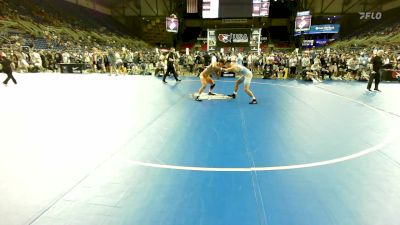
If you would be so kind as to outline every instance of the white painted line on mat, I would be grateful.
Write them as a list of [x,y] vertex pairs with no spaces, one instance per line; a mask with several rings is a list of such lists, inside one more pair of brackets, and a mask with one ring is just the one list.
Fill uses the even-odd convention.
[[132,160],[119,158],[119,161],[138,166],[166,169],[177,170],[194,171],[217,172],[241,172],[264,171],[291,170],[295,169],[308,168],[334,164],[358,158],[381,149],[393,140],[394,136],[392,132],[391,132],[382,143],[353,154],[346,156],[330,160],[316,162],[310,163],[289,165],[283,166],[259,167],[252,167],[246,168],[242,167],[234,168],[210,167],[204,167],[182,166],[163,164],[151,163]]
[[[350,155],[329,160],[322,161],[310,163],[298,164],[281,166],[261,167],[252,167],[246,168],[242,167],[234,168],[212,167],[205,167],[183,166],[165,164],[161,164],[145,162],[120,158],[118,159],[119,161],[133,165],[147,167],[165,169],[177,170],[192,171],[215,172],[241,172],[264,171],[268,171],[289,170],[307,168],[316,167],[334,164],[358,158],[379,150],[383,148],[395,138],[395,132],[394,127],[388,134],[384,140],[384,141],[374,146],[360,151],[356,153]],[[328,91],[322,88],[317,88],[320,90],[328,94],[343,98],[347,100],[364,106],[382,115],[385,115],[385,111],[381,110],[369,105],[364,103],[330,91]],[[298,88],[302,88],[296,86],[277,84],[273,84],[257,82],[252,83],[259,84],[279,86]],[[220,81],[223,82],[235,82],[233,81]]]

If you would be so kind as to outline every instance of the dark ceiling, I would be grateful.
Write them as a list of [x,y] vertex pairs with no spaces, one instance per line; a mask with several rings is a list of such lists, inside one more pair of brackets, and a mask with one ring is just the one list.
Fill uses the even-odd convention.
[[[394,2],[398,1],[400,0],[343,0],[339,1],[346,5],[361,4],[367,3],[370,4],[382,4]],[[142,0],[92,0],[92,1],[100,4],[107,7],[112,8],[121,3],[125,1],[126,2],[136,2],[137,5],[140,5],[140,2],[142,2]],[[277,1],[287,2],[294,1],[304,3],[309,6],[315,4],[315,0],[276,0]],[[332,0],[325,0],[326,2],[324,5],[328,4],[331,5]],[[187,0],[175,0],[177,1],[181,1],[185,2]],[[342,9],[337,8],[338,12]],[[274,0],[269,0],[272,2],[276,1]],[[203,0],[197,0],[200,2]],[[324,0],[321,1],[324,2]],[[322,0],[317,0],[320,1]]]
[[92,1],[100,4],[107,7],[111,7],[111,8],[119,3],[123,2],[123,0],[92,0]]

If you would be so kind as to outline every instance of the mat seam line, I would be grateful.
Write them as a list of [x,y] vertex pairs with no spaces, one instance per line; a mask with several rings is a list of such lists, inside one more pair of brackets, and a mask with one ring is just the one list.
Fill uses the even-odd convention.
[[[260,217],[260,224],[263,224],[268,225],[267,214],[265,211],[265,209],[259,182],[257,174],[257,171],[252,171],[250,172],[251,176],[254,195],[258,209],[259,213],[261,213]],[[253,168],[255,167],[255,165],[254,158],[250,152],[248,147],[247,130],[245,125],[246,125],[244,117],[243,112],[240,106],[239,107],[240,115],[242,119],[241,120],[241,124],[243,128],[243,138],[245,142],[245,149],[247,157]]]
[[155,119],[148,123],[131,138],[128,139],[125,144],[124,144],[120,147],[114,152],[113,152],[107,157],[98,164],[94,169],[90,171],[81,179],[65,192],[60,195],[51,202],[48,206],[29,221],[27,223],[28,225],[32,225],[37,222],[40,218],[54,206],[64,197],[77,187],[80,184],[107,162],[111,160],[130,142],[136,138],[152,124],[160,118],[174,106],[184,99],[181,95],[180,99],[176,101],[176,103],[168,107],[163,111],[159,114],[157,115]]

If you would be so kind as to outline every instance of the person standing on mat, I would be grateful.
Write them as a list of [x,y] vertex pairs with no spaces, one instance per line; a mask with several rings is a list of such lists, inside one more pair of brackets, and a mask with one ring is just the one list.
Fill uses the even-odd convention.
[[253,75],[251,71],[247,68],[245,66],[239,65],[235,63],[231,63],[229,59],[227,62],[227,66],[228,68],[221,70],[223,71],[236,73],[239,77],[236,81],[235,83],[234,90],[233,94],[227,95],[235,100],[237,93],[240,84],[244,82],[244,90],[251,98],[251,102],[250,100],[249,104],[257,104],[257,102],[256,98],[253,93],[250,89],[250,86]]
[[380,50],[376,53],[378,54],[371,59],[371,63],[373,68],[373,70],[370,75],[369,80],[367,87],[367,91],[371,91],[371,88],[373,80],[375,80],[375,86],[374,90],[380,92],[381,92],[378,88],[379,82],[380,84],[381,76],[380,71],[383,64],[382,58],[384,51],[382,50]]
[[10,79],[15,83],[13,84],[17,84],[17,82],[15,78],[13,77],[12,72],[12,63],[7,57],[6,59],[6,54],[4,52],[0,52],[0,63],[2,66],[2,72],[7,74],[7,76],[6,81],[5,79],[3,83],[6,87],[8,82]]
[[171,72],[172,72],[174,77],[177,82],[181,81],[178,77],[174,64],[176,60],[175,48],[171,48],[170,51],[167,56],[167,69],[163,76],[163,80],[162,78],[163,83],[167,83],[166,80],[165,81],[167,75]]
[[206,87],[207,83],[211,84],[208,94],[209,95],[216,95],[211,91],[213,90],[215,86],[215,82],[214,81],[211,77],[211,74],[215,73],[218,76],[220,76],[220,73],[222,69],[222,65],[223,67],[225,63],[225,60],[224,59],[220,59],[218,62],[214,62],[205,68],[200,74],[200,79],[201,85],[202,85],[198,91],[197,95],[195,98],[196,101],[202,101],[199,99],[201,94]]

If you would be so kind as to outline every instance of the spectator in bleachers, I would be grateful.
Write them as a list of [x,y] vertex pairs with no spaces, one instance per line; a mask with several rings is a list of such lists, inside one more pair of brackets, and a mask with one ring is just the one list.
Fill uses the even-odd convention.
[[71,63],[71,58],[70,60],[71,55],[66,51],[61,54],[62,56],[62,63],[68,64],[66,63]]
[[364,52],[362,52],[358,58],[358,80],[363,81],[368,80],[368,76],[369,76],[367,72],[368,66],[368,61],[369,61],[367,56],[366,56]]
[[294,78],[296,74],[296,68],[298,63],[297,58],[295,54],[292,54],[289,59],[289,73],[291,78]]
[[133,54],[130,50],[126,50],[124,47],[122,54],[122,59],[124,68],[126,68],[127,73],[131,73],[130,72],[132,68],[133,58]]
[[302,80],[306,81],[310,81],[312,82],[317,83],[320,81],[318,80],[317,79],[318,74],[317,74],[313,71],[312,71],[310,66],[308,66],[302,70],[301,74]]
[[209,53],[207,52],[206,51],[204,55],[203,56],[203,60],[204,58],[203,63],[203,67],[205,67],[209,65],[210,65],[211,61],[211,57]]
[[236,61],[238,65],[243,65],[243,55],[240,53],[238,53]]
[[47,60],[45,56],[45,54],[43,50],[41,50],[40,52],[39,50],[39,54],[42,62],[42,68],[46,68],[46,69],[48,68],[48,64]]
[[115,55],[116,67],[117,74],[122,74],[122,75],[126,74],[126,67],[125,69],[124,64],[121,56],[119,52],[117,51],[115,51]]
[[55,64],[57,71],[59,68],[59,64],[63,62],[63,58],[62,54],[58,51],[56,53],[55,51],[54,58]]
[[188,69],[190,74],[193,74],[194,70],[194,66],[195,62],[193,56],[193,54],[189,54],[186,59],[186,64],[188,65]]
[[329,72],[330,72],[332,76],[336,78],[338,74],[338,55],[335,53],[334,53],[328,58]]
[[274,57],[271,55],[265,54],[263,57],[263,66],[264,64],[263,73],[263,79],[271,78],[272,74],[273,66]]
[[347,80],[355,80],[355,76],[357,75],[358,66],[358,62],[355,56],[349,56],[347,62]]
[[262,74],[263,62],[263,58],[262,54],[260,54],[256,56],[255,63],[254,62],[255,70],[255,74]]
[[96,73],[97,71],[97,60],[98,52],[96,48],[94,48],[93,47],[92,52],[90,56],[91,60],[91,66],[92,72]]
[[96,65],[97,69],[98,70],[103,73],[106,73],[107,69],[106,69],[108,65],[106,62],[107,62],[107,58],[105,54],[102,52],[98,52],[96,59],[97,59]]
[[309,54],[303,54],[303,56],[301,60],[301,65],[303,70],[310,66],[311,66],[311,60],[308,55]]
[[253,52],[250,51],[247,55],[247,68],[249,68],[253,73],[254,75],[254,57],[255,59]]
[[195,75],[196,73],[198,77],[199,76],[201,71],[202,71],[203,63],[204,65],[204,60],[203,55],[199,52],[197,52],[195,56],[195,61],[194,59],[195,64],[194,69]]
[[[165,72],[165,65],[162,59],[160,58],[159,62],[157,62],[156,66],[155,73],[154,75],[159,77],[162,76]],[[160,73],[161,71],[161,75]]]
[[313,64],[312,64],[310,69],[312,74],[313,75],[309,75],[312,77],[313,81],[320,82],[321,82],[323,81],[319,78],[321,73],[321,69],[320,62],[319,60],[315,60]]
[[314,59],[313,60],[313,64],[317,63],[317,64],[321,65],[321,62],[320,55],[315,55]]
[[16,65],[17,65],[17,70],[15,71],[20,72],[28,72],[29,66],[29,65],[27,61],[27,54],[24,52],[15,52],[16,57],[17,55],[18,61]]
[[338,65],[339,70],[338,73],[338,78],[339,80],[343,80],[344,76],[347,71],[347,61],[346,56],[347,55],[343,54],[341,56],[340,54]]
[[115,52],[112,48],[109,48],[107,52],[108,68],[107,68],[109,72],[110,77],[115,71],[115,75],[118,75],[118,71],[117,73],[116,68],[117,64],[116,66],[117,61],[116,57]]
[[92,61],[90,55],[88,51],[85,51],[83,55],[83,58],[84,68],[89,68],[90,66]]
[[40,55],[37,51],[32,51],[30,55],[32,67],[32,72],[37,72],[41,71],[43,67],[42,60],[41,56]]

